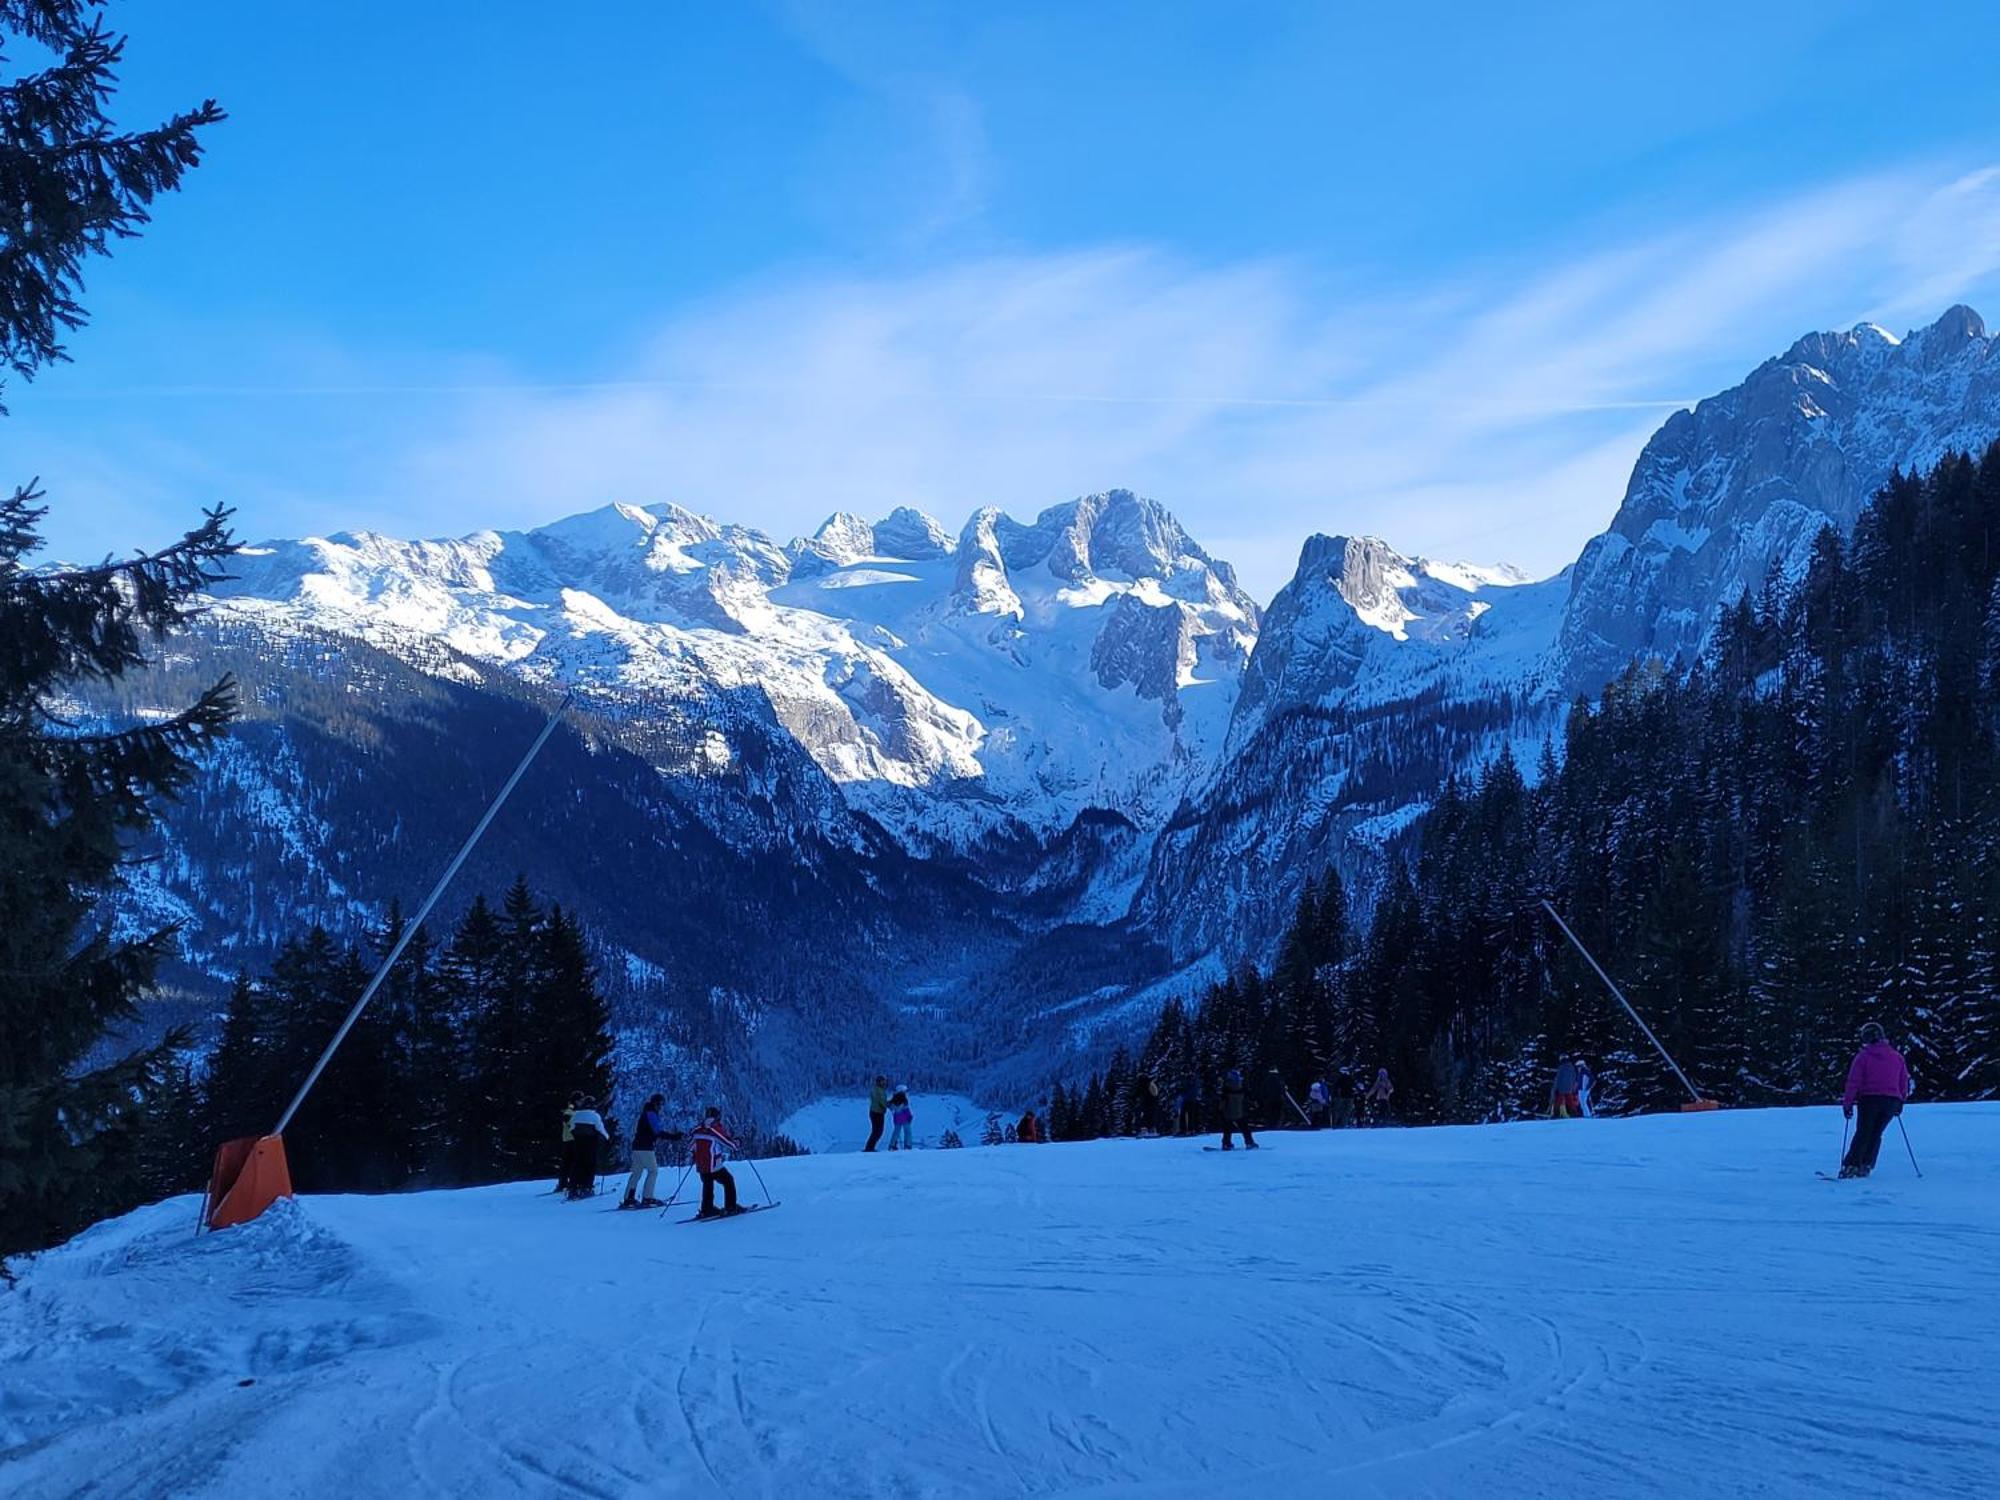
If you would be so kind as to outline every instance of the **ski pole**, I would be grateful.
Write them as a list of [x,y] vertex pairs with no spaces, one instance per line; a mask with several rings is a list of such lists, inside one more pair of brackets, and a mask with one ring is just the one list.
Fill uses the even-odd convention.
[[691,1164],[684,1168],[671,1193],[661,1210],[662,1215],[677,1202],[679,1193],[692,1169]]
[[773,1205],[775,1201],[769,1191],[767,1186],[764,1182],[754,1160],[745,1158],[746,1164],[750,1166],[759,1184],[760,1190],[764,1191],[767,1201],[767,1206]]
[[1917,1163],[1908,1135],[1907,1130],[1899,1111],[1896,1119],[1914,1170],[1919,1180],[1923,1177],[1921,1170]]

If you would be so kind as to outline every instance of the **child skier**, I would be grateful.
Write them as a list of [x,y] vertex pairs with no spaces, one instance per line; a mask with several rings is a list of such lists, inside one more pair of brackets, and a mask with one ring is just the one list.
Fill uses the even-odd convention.
[[[661,1117],[665,1096],[656,1093],[647,1100],[632,1136],[630,1170],[621,1209],[661,1207],[655,1193],[658,1176],[657,1145],[684,1139],[680,1133],[665,1130]],[[639,1192],[643,1175],[643,1197]]]
[[[737,1145],[724,1128],[719,1107],[711,1106],[705,1111],[702,1123],[693,1133],[693,1164],[702,1181],[702,1206],[696,1217],[706,1219],[742,1212],[733,1176],[723,1164]],[[724,1193],[724,1206],[717,1210],[714,1201],[715,1189],[719,1183]]]
[[1871,1021],[1860,1030],[1861,1047],[1851,1063],[1842,1098],[1843,1117],[1851,1120],[1860,1114],[1852,1142],[1839,1172],[1840,1178],[1866,1178],[1873,1169],[1887,1124],[1900,1114],[1911,1090],[1907,1065],[1901,1054],[1887,1041],[1883,1026]]
[[1223,1110],[1225,1122],[1221,1150],[1228,1151],[1234,1149],[1232,1137],[1238,1130],[1242,1134],[1246,1149],[1260,1149],[1246,1120],[1246,1102],[1243,1076],[1239,1070],[1231,1068],[1224,1076]]
[[1314,1124],[1314,1128],[1323,1128],[1329,1123],[1330,1101],[1329,1089],[1325,1080],[1316,1078],[1311,1085],[1308,1095],[1309,1112]]
[[906,1086],[899,1086],[889,1101],[892,1112],[893,1127],[888,1150],[913,1149],[911,1135],[913,1116]]

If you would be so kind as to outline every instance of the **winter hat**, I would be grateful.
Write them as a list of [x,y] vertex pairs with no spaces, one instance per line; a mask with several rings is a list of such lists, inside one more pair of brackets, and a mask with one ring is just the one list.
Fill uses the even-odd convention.
[[1871,1044],[1886,1040],[1886,1034],[1884,1028],[1878,1023],[1872,1021],[1865,1024],[1860,1031],[1860,1039],[1863,1044]]
[[722,1112],[719,1106],[711,1105],[706,1107],[703,1118],[712,1119],[720,1118]]

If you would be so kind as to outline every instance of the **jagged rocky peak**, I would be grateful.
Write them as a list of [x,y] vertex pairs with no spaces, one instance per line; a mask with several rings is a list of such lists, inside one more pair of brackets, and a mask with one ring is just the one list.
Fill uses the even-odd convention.
[[871,558],[923,561],[940,559],[952,554],[952,538],[935,519],[913,507],[898,507],[885,518],[873,524],[850,512],[836,512],[809,538],[798,539],[788,549],[800,577],[812,577]]
[[909,506],[895,508],[872,529],[878,555],[918,561],[939,559],[949,555],[953,546],[953,539],[940,523],[925,512]]
[[960,603],[981,612],[1004,613],[1018,607],[1018,597],[1010,582],[1040,568],[1062,586],[1085,587],[1099,582],[1120,586],[1150,581],[1165,595],[1204,609],[1218,609],[1239,621],[1247,632],[1254,633],[1262,612],[1238,584],[1232,567],[1209,556],[1163,505],[1121,489],[1087,496],[1043,510],[1031,524],[1023,524],[991,507],[973,515],[957,543]]
[[1948,450],[1981,448],[2000,431],[2000,346],[1977,313],[1961,304],[1901,341],[1870,322],[1841,333],[1812,333],[1751,372],[1740,385],[1673,415],[1645,446],[1611,526],[1587,545],[1576,567],[1555,664],[1571,687],[1593,688],[1636,655],[1684,656],[1702,649],[1721,607],[1772,573],[1802,568],[1819,531],[1830,523],[1846,529],[1895,467],[1929,467]]

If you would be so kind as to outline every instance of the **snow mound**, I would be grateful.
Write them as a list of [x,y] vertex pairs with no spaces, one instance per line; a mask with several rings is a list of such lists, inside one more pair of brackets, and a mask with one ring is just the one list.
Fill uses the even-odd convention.
[[1908,1117],[1927,1176],[1919,1182],[1893,1138],[1872,1181],[1828,1184],[1841,1122],[1831,1109],[1270,1137],[1262,1153],[1207,1154],[1182,1139],[798,1158],[760,1164],[780,1211],[708,1226],[557,1201],[538,1186],[307,1201],[246,1228],[195,1240],[187,1199],[143,1210],[30,1263],[0,1303],[0,1471],[14,1500],[80,1495],[503,1496],[1120,1494],[1773,1496],[1988,1495],[2000,1462],[2000,1302],[1991,1295],[1992,1246],[2000,1235],[2000,1106],[1930,1106]]

